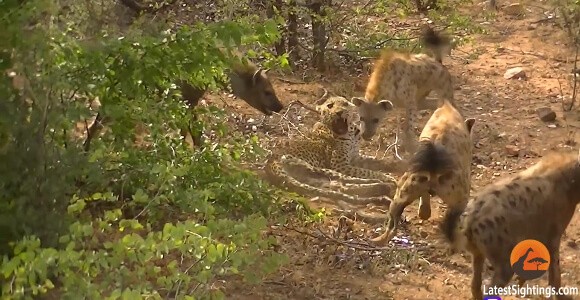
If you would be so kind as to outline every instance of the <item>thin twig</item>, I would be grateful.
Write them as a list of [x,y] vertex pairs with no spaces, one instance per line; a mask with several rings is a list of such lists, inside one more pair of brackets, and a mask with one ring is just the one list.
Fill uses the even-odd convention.
[[397,159],[402,160],[402,159],[398,153],[398,147],[399,135],[397,132],[395,135],[395,141],[387,147],[383,154],[382,158],[384,158],[385,157],[387,152],[392,148],[393,148],[395,156]]
[[536,24],[550,21],[554,21],[557,19],[553,17],[545,17],[547,18],[543,18],[535,21],[531,21],[530,24]]
[[571,111],[575,103],[576,98],[577,94],[577,83],[578,79],[577,68],[578,57],[579,47],[577,41],[575,44],[575,55],[574,66],[572,74],[574,78],[573,89],[572,97],[570,105],[567,111]]
[[86,153],[90,150],[90,145],[93,138],[98,134],[103,125],[102,126],[103,116],[100,112],[98,113],[97,113],[96,117],[92,125],[89,127],[86,118],[85,121],[85,130],[86,128],[87,137],[83,145],[83,148]]
[[378,247],[366,244],[362,242],[352,242],[342,241],[332,237],[326,234],[319,229],[316,230],[321,235],[316,235],[308,232],[302,231],[290,226],[284,225],[284,228],[286,228],[301,234],[317,239],[324,239],[333,242],[333,243],[343,245],[355,249],[365,251],[378,251],[383,250],[390,249],[390,247]]
[[322,88],[324,91],[323,96],[322,96],[317,100],[315,101],[315,105],[320,105],[324,103],[325,102],[328,95],[328,90],[326,90],[323,86]]
[[342,53],[356,53],[368,51],[377,50],[379,49],[387,43],[391,41],[408,41],[417,39],[417,37],[411,37],[407,38],[388,38],[378,43],[371,47],[355,49],[350,50],[346,49],[335,49],[329,48],[325,50],[327,51]]
[[386,155],[387,151],[393,148],[396,159],[403,160],[399,154],[398,151],[398,146],[400,131],[400,118],[401,117],[397,116],[397,123],[395,137],[395,141],[387,147],[383,154],[383,159]]
[[277,114],[281,116],[281,119],[279,123],[277,124],[279,124],[284,120],[286,121],[288,125],[288,130],[291,124],[292,126],[298,133],[304,137],[306,137],[306,135],[299,130],[298,126],[297,126],[287,118],[287,112],[284,114]]
[[553,57],[549,57],[544,55],[531,52],[520,49],[519,51],[514,49],[508,48],[502,48],[502,49],[514,52],[520,52],[521,54],[533,56],[547,61],[550,60],[556,61],[559,62],[566,62],[566,60],[561,59]]
[[296,81],[283,78],[277,78],[277,80],[287,83],[294,84],[307,84],[306,82],[302,81]]
[[[187,276],[189,271],[196,265],[206,258],[207,254],[204,254],[198,259],[194,262],[184,271],[183,275]],[[175,295],[175,296],[179,296],[179,293],[181,285],[183,281],[184,280],[180,279],[176,288]]]
[[335,243],[350,247],[354,249],[366,251],[378,251],[388,249],[390,249],[390,247],[378,247],[370,245],[365,245],[364,243],[360,242],[352,242],[342,241],[332,237],[326,234],[319,229],[317,229],[317,232],[321,234],[322,237]]

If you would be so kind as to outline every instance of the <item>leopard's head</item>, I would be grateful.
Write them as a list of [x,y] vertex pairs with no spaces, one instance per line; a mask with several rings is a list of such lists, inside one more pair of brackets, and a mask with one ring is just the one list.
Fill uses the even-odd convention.
[[358,113],[355,108],[349,107],[351,108],[339,109],[334,110],[331,112],[323,115],[323,123],[330,129],[334,136],[336,138],[344,140],[352,140],[360,138],[361,134],[364,129],[363,124],[360,119],[360,115]]

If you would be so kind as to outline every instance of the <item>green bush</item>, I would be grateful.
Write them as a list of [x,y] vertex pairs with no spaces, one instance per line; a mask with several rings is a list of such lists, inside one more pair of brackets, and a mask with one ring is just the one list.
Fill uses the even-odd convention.
[[[239,168],[240,159],[260,155],[257,137],[248,138],[227,130],[223,112],[216,108],[197,108],[196,112],[215,136],[204,149],[193,152],[185,146],[177,131],[188,123],[192,115],[181,101],[173,83],[179,78],[216,89],[216,81],[223,80],[224,69],[236,58],[230,50],[254,43],[270,44],[279,37],[274,21],[259,22],[251,18],[163,30],[156,34],[128,34],[122,36],[113,32],[98,32],[90,35],[54,17],[63,9],[51,0],[5,1],[0,4],[1,40],[0,66],[28,79],[23,89],[15,88],[11,78],[2,74],[0,85],[0,177],[0,252],[3,256],[0,277],[2,298],[31,299],[47,293],[60,299],[159,299],[169,297],[192,299],[218,299],[224,297],[217,280],[236,273],[253,282],[282,264],[286,257],[269,250],[273,240],[262,233],[267,227],[266,217],[278,208],[277,194],[252,173]],[[101,102],[99,113],[105,117],[108,130],[101,136],[93,137],[88,151],[84,151],[81,140],[71,138],[75,123],[94,114],[87,104],[95,98]],[[144,123],[149,131],[148,148],[134,145],[135,124]]]

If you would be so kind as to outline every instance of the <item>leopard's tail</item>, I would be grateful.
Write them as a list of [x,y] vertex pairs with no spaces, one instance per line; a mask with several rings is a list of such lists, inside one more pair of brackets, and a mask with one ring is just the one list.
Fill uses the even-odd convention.
[[287,171],[287,167],[293,167],[314,175],[322,175],[328,177],[334,177],[335,174],[327,173],[330,170],[316,170],[306,163],[297,158],[287,157],[283,158],[279,157],[276,159],[270,158],[266,164],[265,171],[268,181],[273,184],[279,186],[284,186],[295,192],[326,197],[332,199],[341,200],[358,205],[363,205],[372,203],[386,205],[390,204],[390,198],[385,196],[381,197],[358,197],[328,188],[315,187],[308,183],[299,181],[291,173]]
[[431,51],[435,59],[440,63],[442,63],[442,59],[444,55],[450,55],[452,44],[451,39],[446,35],[435,31],[427,24],[422,25],[422,30],[420,40],[423,46]]

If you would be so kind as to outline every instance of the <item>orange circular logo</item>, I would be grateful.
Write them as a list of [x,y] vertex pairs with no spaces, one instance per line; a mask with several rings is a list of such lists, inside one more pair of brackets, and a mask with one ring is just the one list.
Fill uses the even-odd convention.
[[550,264],[550,255],[545,245],[537,240],[529,239],[520,242],[511,250],[510,263],[515,274],[516,274],[523,279],[527,280],[531,280],[539,278],[547,271]]

